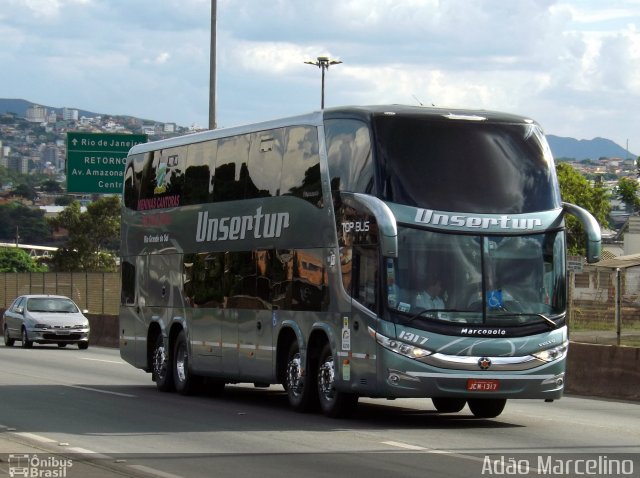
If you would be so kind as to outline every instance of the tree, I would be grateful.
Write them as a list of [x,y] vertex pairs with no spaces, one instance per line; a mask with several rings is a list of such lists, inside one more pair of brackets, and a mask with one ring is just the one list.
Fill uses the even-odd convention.
[[73,202],[74,200],[73,196],[60,196],[55,198],[54,204],[57,206],[67,206]]
[[57,229],[66,229],[69,235],[66,244],[53,254],[50,263],[54,270],[67,272],[80,271],[117,271],[116,256],[119,243],[120,225],[120,198],[114,196],[103,198],[88,205],[86,212],[81,212],[80,204],[75,200],[61,212],[57,217],[50,219],[50,224]]
[[41,185],[41,187],[44,192],[51,193],[57,193],[62,191],[62,189],[59,182],[58,182],[54,180],[45,180]]
[[7,241],[14,242],[19,235],[19,241],[23,243],[32,243],[41,244],[50,240],[51,236],[51,231],[43,210],[26,207],[18,203],[11,203],[13,204],[0,205],[0,239]]
[[39,264],[25,251],[16,247],[4,247],[0,249],[0,272],[44,272],[48,269],[46,266]]
[[[580,173],[567,163],[557,164],[556,169],[563,201],[575,204],[585,209],[591,213],[602,227],[607,226],[610,209],[609,199],[610,195],[605,187],[600,184],[591,185]],[[573,254],[582,255],[586,254],[585,241],[585,233],[579,221],[571,215],[567,215],[565,220],[567,229],[567,245],[569,253]]]
[[617,186],[617,193],[620,198],[632,212],[637,212],[640,208],[640,197],[638,196],[639,188],[638,182],[634,179],[630,179],[625,177],[619,179]]
[[27,184],[22,183],[18,185],[14,190],[14,194],[17,196],[21,196],[27,199],[31,200],[35,200],[37,197],[37,193],[33,187]]

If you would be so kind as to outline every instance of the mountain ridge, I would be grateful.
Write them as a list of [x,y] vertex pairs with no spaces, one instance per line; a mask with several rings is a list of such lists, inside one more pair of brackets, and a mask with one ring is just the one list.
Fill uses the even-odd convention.
[[[628,157],[634,159],[638,157],[609,139],[598,137],[588,140],[583,139],[581,140],[569,137],[563,137],[547,134],[546,137],[553,154],[556,159],[574,159],[580,161],[588,159],[597,160],[601,158],[620,158],[625,159]],[[42,106],[59,114],[62,113],[63,107],[53,107],[31,102],[23,99],[14,99],[0,98],[0,114],[10,113],[14,113],[21,117],[25,118],[27,109],[35,104]],[[75,107],[69,106],[66,108],[77,109],[80,116],[92,117],[99,116],[108,116],[135,117],[131,115],[121,115],[103,114],[92,112]]]

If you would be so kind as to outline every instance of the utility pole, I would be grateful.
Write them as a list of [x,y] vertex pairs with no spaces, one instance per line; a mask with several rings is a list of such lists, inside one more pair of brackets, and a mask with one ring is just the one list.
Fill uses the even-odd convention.
[[209,129],[216,129],[216,51],[216,41],[217,19],[217,0],[211,0],[211,30],[210,53],[210,74],[209,97]]
[[325,70],[328,70],[329,66],[338,64],[342,63],[342,61],[331,59],[328,57],[323,56],[319,56],[316,61],[305,61],[304,63],[319,67],[322,71],[321,82],[321,109],[324,109],[325,87]]

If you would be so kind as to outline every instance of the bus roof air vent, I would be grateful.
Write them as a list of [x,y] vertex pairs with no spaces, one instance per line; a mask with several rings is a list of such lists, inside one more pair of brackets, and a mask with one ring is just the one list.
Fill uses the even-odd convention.
[[478,121],[484,121],[488,118],[482,116],[476,115],[471,115],[459,114],[449,113],[445,115],[443,115],[443,116],[448,119],[457,120]]

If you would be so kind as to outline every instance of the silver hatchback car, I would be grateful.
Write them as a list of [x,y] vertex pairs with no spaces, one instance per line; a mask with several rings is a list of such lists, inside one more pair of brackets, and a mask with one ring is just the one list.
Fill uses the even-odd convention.
[[87,349],[89,344],[89,336],[90,328],[88,319],[83,315],[86,311],[81,311],[75,303],[68,297],[56,295],[24,295],[16,298],[3,315],[4,340],[5,346],[13,346],[16,339],[22,342],[22,348],[31,348],[33,343],[46,344],[56,344],[60,347],[64,347],[69,344],[77,344],[79,349]]

